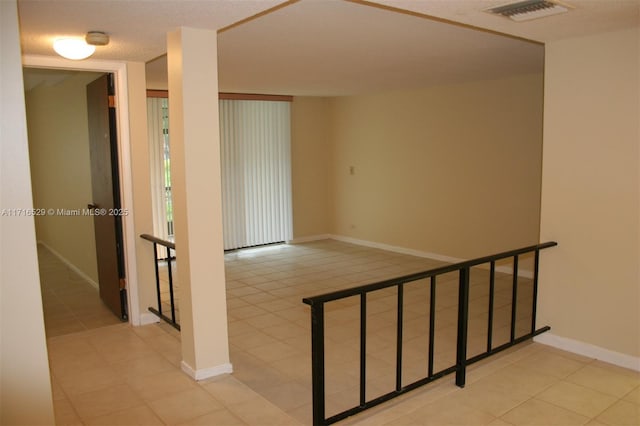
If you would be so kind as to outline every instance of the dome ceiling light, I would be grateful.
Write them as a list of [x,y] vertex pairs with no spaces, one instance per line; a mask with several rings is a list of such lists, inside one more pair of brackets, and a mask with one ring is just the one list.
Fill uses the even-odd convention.
[[106,46],[109,42],[109,37],[105,32],[91,31],[86,34],[85,39],[74,37],[69,37],[59,38],[54,41],[53,46],[54,50],[61,56],[68,59],[76,60],[80,60],[88,58],[95,52],[96,46]]

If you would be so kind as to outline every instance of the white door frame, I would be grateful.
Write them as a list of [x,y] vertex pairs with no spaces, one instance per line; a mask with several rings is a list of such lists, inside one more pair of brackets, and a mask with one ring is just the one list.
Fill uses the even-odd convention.
[[129,210],[130,214],[123,217],[123,232],[125,263],[126,268],[128,313],[129,323],[133,325],[141,325],[138,290],[134,224],[133,197],[131,165],[129,119],[128,103],[127,67],[126,62],[118,61],[87,60],[75,61],[50,56],[22,55],[23,67],[58,69],[113,73],[115,77],[117,104],[116,110],[120,188],[120,195],[123,209]]

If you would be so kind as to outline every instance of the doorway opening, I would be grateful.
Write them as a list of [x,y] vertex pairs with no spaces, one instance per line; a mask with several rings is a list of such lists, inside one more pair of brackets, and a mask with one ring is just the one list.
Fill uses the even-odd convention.
[[[32,69],[25,69],[25,93],[34,202],[38,213],[35,217],[45,324],[49,336],[114,324],[127,317],[118,289],[124,274],[120,217],[113,215],[120,204],[117,173],[116,150],[114,111],[108,104],[109,92],[114,93],[111,75],[102,73]],[[109,185],[105,192],[103,183]]]
[[[127,320],[136,326],[141,322],[138,306],[135,254],[135,239],[133,235],[133,215],[129,214],[133,199],[130,166],[127,79],[125,64],[117,62],[101,62],[83,61],[81,67],[56,58],[33,57],[25,56],[23,63],[26,71],[37,74],[35,81],[25,74],[25,92],[37,85],[64,85],[64,81],[73,77],[85,81],[79,96],[85,100],[84,113],[75,112],[77,118],[66,124],[70,132],[78,132],[84,129],[86,145],[80,151],[72,146],[49,147],[57,156],[40,155],[30,146],[30,159],[33,168],[34,161],[54,163],[62,158],[70,164],[62,182],[58,181],[57,190],[62,191],[75,185],[83,186],[85,192],[81,198],[75,192],[76,202],[72,205],[53,202],[51,207],[44,210],[46,215],[50,213],[58,220],[67,220],[67,225],[72,224],[72,229],[58,231],[60,239],[69,245],[83,246],[79,251],[85,262],[96,255],[95,242],[87,249],[86,241],[95,236],[93,224],[99,210],[102,217],[102,209],[107,209],[105,216],[119,219],[119,225],[116,229],[118,251],[113,257],[117,265],[117,308],[113,314],[101,301],[102,308],[109,312],[111,322],[90,309],[97,307],[97,301],[82,304],[80,296],[76,294],[74,302],[78,309],[74,316],[83,320],[85,328],[93,328],[108,325],[113,321],[117,323]],[[115,165],[110,176],[121,185],[115,189],[114,205],[106,206],[96,203],[91,190],[92,178],[87,178],[89,171],[88,122],[86,106],[86,84],[105,74],[112,74],[111,86],[118,92],[118,111],[110,109],[108,113],[116,125],[109,127],[117,136],[117,149],[120,155],[111,158]],[[64,291],[71,293],[71,283],[77,286],[81,282],[89,286],[84,288],[83,294],[88,294],[90,290],[97,294],[99,289],[96,259],[91,267],[78,260],[63,247],[54,254],[46,246],[46,240],[44,245],[39,245],[39,254],[49,260],[39,266],[59,278],[66,276],[70,283]],[[58,316],[54,322],[60,325],[72,316],[68,311],[64,312],[59,300],[53,299],[51,306],[56,305],[53,310]],[[57,97],[58,110],[73,109],[74,104],[66,95]],[[53,130],[44,125],[40,130],[49,141]],[[33,181],[34,203],[43,194]],[[77,323],[61,331],[67,332],[79,331]],[[29,123],[29,144],[36,138]],[[51,79],[42,81],[42,74],[51,75]],[[81,164],[83,171],[79,173],[76,166]],[[56,176],[50,175],[48,179],[55,181]],[[125,281],[123,271],[127,271],[127,281]],[[83,234],[78,235],[78,228],[82,228]],[[37,235],[40,242],[47,239]],[[62,256],[70,262],[59,261]],[[78,161],[82,155],[86,162]],[[119,291],[127,286],[129,291]],[[49,124],[55,115],[50,115]],[[47,179],[46,173],[40,179]],[[52,195],[46,190],[44,195]]]

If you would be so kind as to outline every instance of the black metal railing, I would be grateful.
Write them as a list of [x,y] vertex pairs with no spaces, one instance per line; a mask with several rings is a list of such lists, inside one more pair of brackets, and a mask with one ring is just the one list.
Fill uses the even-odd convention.
[[[541,250],[558,245],[554,241],[523,248],[437,268],[401,277],[311,297],[304,298],[303,302],[311,307],[313,425],[329,425],[382,403],[451,373],[456,373],[455,382],[457,386],[464,387],[466,379],[466,367],[487,357],[549,330],[548,326],[536,329],[536,305],[538,281],[539,255]],[[354,296],[360,296],[360,339],[359,404],[326,418],[325,371],[325,304]],[[372,292],[395,287],[397,291],[397,320],[395,358],[395,388],[389,392],[367,400],[367,295]],[[429,335],[428,358],[424,377],[405,385],[402,378],[403,358],[403,344],[404,286],[419,280],[427,280],[429,288]],[[437,277],[458,271],[457,335],[455,364],[434,373],[434,357],[436,309],[436,293]],[[489,290],[486,351],[471,357],[467,358],[470,280],[471,267],[489,264]],[[508,342],[494,347],[493,337],[496,270],[496,261],[513,258],[512,267],[510,333]],[[519,256],[534,253],[533,266],[531,323],[527,325],[527,333],[516,337],[516,327],[518,292]]]
[[[154,252],[157,301],[157,308],[151,307],[147,309],[180,331],[180,326],[176,314],[176,310],[172,262],[175,258],[175,244],[170,241],[164,240],[148,234],[143,234],[139,237],[153,243],[153,248]],[[163,307],[164,302],[162,296],[160,273],[160,262],[166,262],[168,281],[169,303],[170,317],[165,314]],[[159,257],[158,246],[163,246],[166,250],[166,257]]]

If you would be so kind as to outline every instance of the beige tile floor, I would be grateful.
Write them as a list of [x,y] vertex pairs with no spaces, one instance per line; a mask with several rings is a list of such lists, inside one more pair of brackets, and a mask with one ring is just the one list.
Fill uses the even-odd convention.
[[[179,333],[164,324],[131,329],[125,324],[49,339],[56,412],[59,424],[228,424],[310,424],[310,345],[308,308],[300,302],[302,297],[437,266],[437,262],[330,241],[236,252],[226,255],[229,328],[233,374],[213,381],[194,383],[179,371],[180,352]],[[456,388],[450,376],[347,420],[345,424],[523,424],[640,424],[640,374],[538,344],[527,344],[472,366],[465,389]],[[327,308],[327,402],[329,415],[357,400],[357,371],[355,342],[357,306],[348,299]],[[368,335],[369,397],[389,390],[392,384],[390,338],[394,325],[395,293],[388,290],[372,296],[369,306]],[[425,364],[427,294],[416,283],[405,290],[405,337],[403,344],[407,360],[404,381],[418,377]],[[454,276],[438,281],[436,351],[437,366],[446,367],[453,353],[453,313],[457,294]],[[484,346],[487,292],[483,285],[487,272],[479,269],[472,274],[470,354]],[[508,336],[503,324],[510,315],[510,276],[499,275],[496,286],[494,339],[498,344]],[[518,331],[527,329],[531,314],[526,308],[531,288],[523,279],[518,304]],[[260,403],[255,407],[235,405],[237,392]],[[105,348],[119,348],[111,355]]]
[[41,287],[46,335],[50,337],[72,333],[120,323],[121,322],[101,301],[97,289],[70,268],[44,246],[38,244],[38,253]]
[[180,343],[178,333],[165,323],[133,328],[128,323],[49,338],[48,347],[52,378],[55,417],[57,425],[245,425],[254,424],[277,425],[294,425],[299,423],[230,374],[198,383],[192,380],[180,371]]

